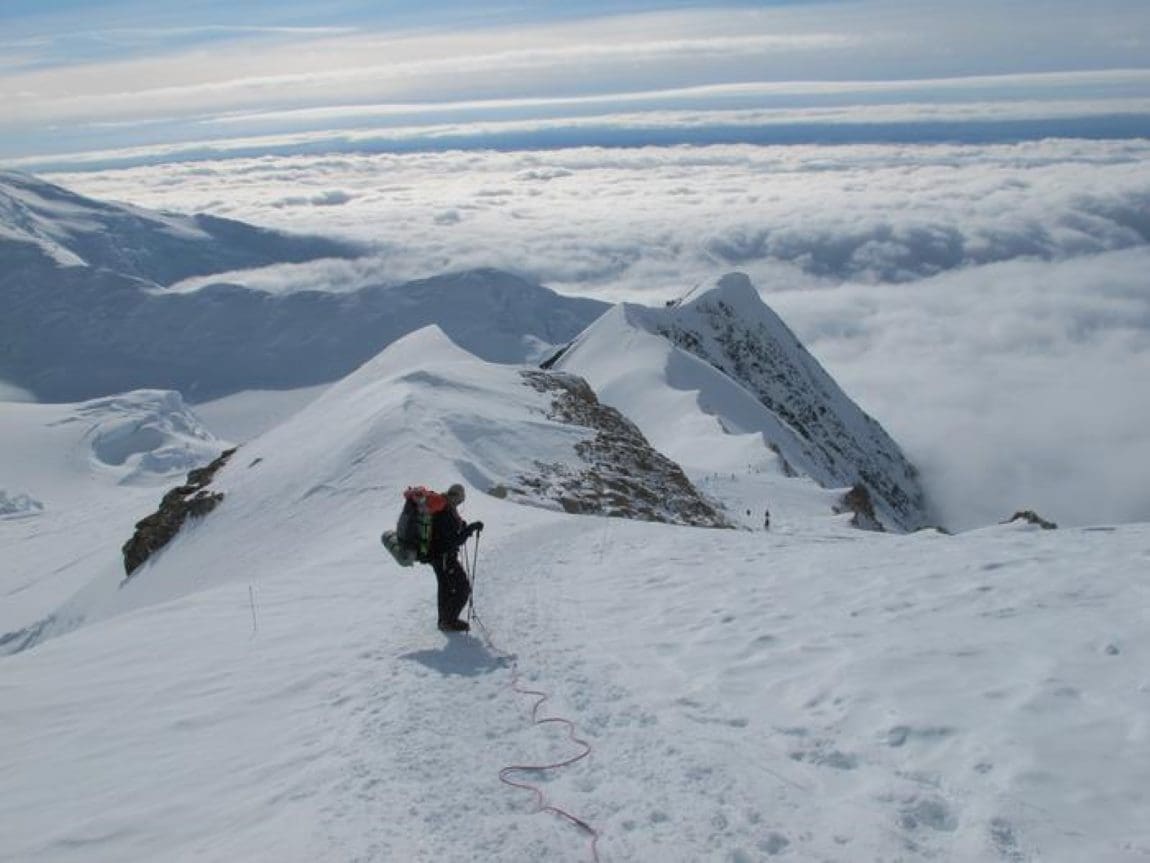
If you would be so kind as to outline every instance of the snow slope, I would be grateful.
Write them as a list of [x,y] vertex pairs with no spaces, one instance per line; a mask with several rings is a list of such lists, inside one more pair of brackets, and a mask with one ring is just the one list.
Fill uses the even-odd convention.
[[697,472],[741,470],[757,464],[777,465],[784,474],[798,471],[827,489],[863,483],[869,490],[882,522],[907,531],[937,523],[913,467],[897,445],[875,421],[850,400],[757,293],[745,274],[734,273],[668,307],[657,309],[623,303],[602,318],[557,359],[554,366],[586,377],[606,401],[633,418],[658,447]]
[[112,565],[119,557],[119,546],[162,489],[179,482],[187,471],[208,461],[225,447],[173,391],[138,391],[83,403],[55,405],[0,402],[0,544],[6,561],[0,571],[0,637],[44,616],[91,579],[94,568]]
[[[279,553],[287,553],[297,544],[324,540],[353,514],[341,511],[362,504],[358,491],[345,501],[340,490],[352,472],[380,477],[373,490],[392,489],[394,504],[405,484],[397,470],[444,488],[461,475],[471,486],[485,491],[499,486],[508,500],[562,510],[617,511],[616,496],[620,489],[634,494],[637,507],[649,500],[645,517],[677,523],[724,524],[680,473],[677,477],[641,439],[623,441],[627,454],[637,451],[624,478],[596,460],[603,431],[555,417],[556,393],[535,384],[548,373],[480,361],[454,344],[436,327],[425,328],[400,340],[275,429],[245,446],[211,485],[228,495],[219,517],[207,518],[205,530],[190,531],[187,539],[222,555],[210,565],[194,555],[190,570],[180,567],[181,554],[164,555],[156,573],[142,569],[125,590],[121,563],[105,563],[94,580],[42,621],[24,621],[25,632],[8,632],[9,650],[108,617],[231,577],[236,551],[254,531],[271,536],[281,522],[302,518],[313,523],[306,534],[280,544]],[[147,468],[173,464],[173,447],[150,449],[157,432],[139,419],[106,424],[84,433],[85,444],[100,462],[122,464],[130,451],[152,449],[137,456]],[[209,462],[224,446],[202,446],[183,461],[184,469]],[[80,416],[132,399],[107,399],[73,408]],[[16,405],[17,411],[41,406]]]
[[[597,830],[603,861],[928,860],[1139,861],[1150,856],[1146,711],[1150,697],[1146,525],[1053,532],[1012,524],[955,536],[874,534],[846,528],[837,517],[798,518],[771,532],[718,530],[568,514],[482,494],[547,460],[567,460],[588,431],[546,419],[546,400],[513,369],[484,364],[426,330],[401,341],[276,428],[240,449],[215,480],[226,500],[117,591],[118,573],[78,562],[95,580],[84,597],[89,624],[2,660],[0,859],[61,861],[230,860],[578,861],[591,859],[589,836],[566,820],[535,811],[531,795],[499,784],[502,767],[562,760],[579,751],[558,726],[531,724],[532,699],[511,689],[512,675],[552,696],[540,714],[569,717],[594,750],[589,758],[562,770],[518,774]],[[460,478],[470,487],[464,514],[485,521],[474,578],[485,633],[448,637],[434,630],[434,582],[427,570],[397,568],[378,545],[378,533],[398,512],[399,490],[412,481],[440,486]],[[8,555],[19,567],[31,566],[18,542]],[[84,550],[65,535],[59,542],[79,558]],[[109,484],[108,499],[134,490]]]
[[[29,391],[42,401],[72,402],[139,388],[177,389],[192,401],[205,401],[248,389],[294,389],[337,381],[399,337],[434,322],[470,350],[492,361],[519,362],[536,358],[574,337],[608,307],[595,300],[565,297],[508,273],[488,269],[447,274],[397,285],[374,285],[346,293],[328,292],[318,270],[314,288],[283,295],[211,280],[207,275],[271,264],[356,255],[359,248],[330,240],[286,235],[205,215],[179,216],[93,201],[24,175],[0,173],[0,364],[0,382]],[[167,290],[167,285],[190,276],[206,276],[198,290]]]
[[0,263],[5,263],[14,246],[32,246],[61,266],[104,269],[165,286],[193,276],[282,262],[297,262],[329,257],[352,257],[362,251],[356,246],[319,237],[290,235],[204,214],[192,216],[156,212],[124,204],[114,204],[90,199],[29,175],[0,170]]
[[306,291],[280,296],[232,285],[210,285],[192,293],[157,294],[148,283],[108,271],[57,267],[27,248],[21,262],[0,272],[0,298],[7,313],[0,318],[0,340],[10,348],[0,358],[0,376],[48,401],[79,400],[141,387],[175,388],[197,402],[249,389],[293,389],[338,380],[398,337],[435,322],[468,348],[492,360],[510,362],[536,357],[577,334],[607,307],[595,301],[564,297],[514,276],[489,270],[445,275],[396,286],[377,286],[346,294]]

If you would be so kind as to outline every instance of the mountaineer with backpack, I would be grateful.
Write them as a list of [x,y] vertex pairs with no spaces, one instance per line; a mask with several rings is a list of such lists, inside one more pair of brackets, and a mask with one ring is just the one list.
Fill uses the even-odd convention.
[[386,531],[380,539],[399,564],[410,567],[414,562],[430,563],[436,575],[438,587],[438,624],[441,632],[469,631],[469,624],[458,617],[467,603],[471,590],[467,575],[458,555],[459,549],[471,535],[483,531],[483,522],[466,523],[457,510],[466,497],[463,485],[453,484],[444,495],[420,486],[408,488],[404,493],[405,503],[395,531]]
[[437,579],[438,587],[438,626],[441,631],[469,631],[469,624],[458,617],[467,603],[471,590],[467,575],[459,559],[459,549],[473,533],[481,533],[484,524],[480,521],[466,523],[457,510],[465,499],[465,488],[458,483],[452,485],[444,496],[448,504],[432,516],[429,558]]

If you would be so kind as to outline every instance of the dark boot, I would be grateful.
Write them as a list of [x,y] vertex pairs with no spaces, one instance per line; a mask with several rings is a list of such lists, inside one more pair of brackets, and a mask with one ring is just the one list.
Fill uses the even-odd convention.
[[466,632],[470,630],[469,624],[465,621],[458,619],[453,620],[440,621],[438,627],[440,631],[449,632]]

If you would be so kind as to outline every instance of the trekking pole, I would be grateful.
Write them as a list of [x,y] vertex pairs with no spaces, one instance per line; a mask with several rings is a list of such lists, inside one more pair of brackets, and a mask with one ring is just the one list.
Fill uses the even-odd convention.
[[474,601],[477,567],[479,542],[481,531],[475,534],[472,558],[469,562],[469,566],[471,583],[471,589],[468,602],[468,621],[470,622],[475,618],[474,607]]

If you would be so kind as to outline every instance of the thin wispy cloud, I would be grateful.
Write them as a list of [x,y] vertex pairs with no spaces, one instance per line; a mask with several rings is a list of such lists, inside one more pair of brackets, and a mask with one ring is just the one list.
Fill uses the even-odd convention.
[[[658,7],[658,3],[578,4],[561,16],[553,4],[509,9],[478,22],[458,4],[403,5],[392,18],[354,14],[322,21],[292,5],[256,24],[213,4],[216,21],[191,20],[166,4],[163,19],[93,28],[94,13],[87,11],[80,37],[30,32],[11,40],[43,54],[41,63],[0,67],[0,97],[8,109],[0,120],[0,158],[9,161],[88,151],[151,151],[150,158],[184,158],[192,146],[235,153],[256,137],[302,135],[260,142],[283,150],[328,142],[339,150],[339,135],[402,149],[450,136],[454,147],[538,146],[533,134],[547,133],[547,144],[625,143],[609,136],[630,124],[637,130],[684,127],[683,109],[699,112],[694,128],[716,125],[715,141],[755,139],[722,132],[733,123],[759,127],[811,122],[808,112],[835,108],[843,115],[816,120],[853,124],[869,106],[884,104],[887,116],[872,115],[871,123],[899,123],[892,116],[937,100],[946,107],[941,120],[974,129],[980,123],[1023,122],[1033,117],[1088,118],[1100,115],[1143,118],[1139,123],[1112,124],[1107,135],[1145,134],[1150,15],[1128,0],[1102,0],[1084,17],[1079,4],[1064,0],[947,4],[898,0],[834,0],[816,3]],[[52,63],[75,38],[120,48]],[[1004,137],[1033,137],[1077,131],[1067,125],[1009,129]],[[587,140],[585,117],[602,116],[603,141]],[[832,140],[850,140],[847,131],[826,132]],[[497,128],[506,140],[484,141]],[[426,131],[449,118],[454,127]],[[529,120],[538,124],[523,131],[514,125]],[[745,111],[738,117],[710,113]],[[913,140],[914,128],[898,132]]]

